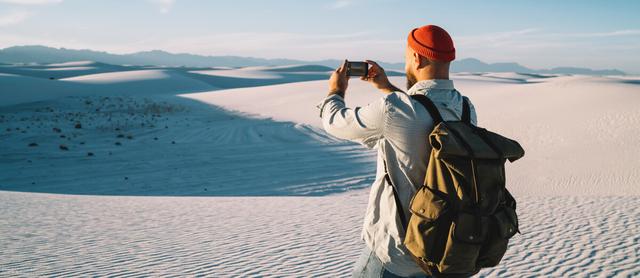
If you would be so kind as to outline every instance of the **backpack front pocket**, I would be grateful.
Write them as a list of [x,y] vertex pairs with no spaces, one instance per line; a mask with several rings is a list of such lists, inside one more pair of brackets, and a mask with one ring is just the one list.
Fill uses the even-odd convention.
[[508,207],[504,207],[494,214],[496,222],[498,233],[503,239],[510,239],[515,233],[519,231],[518,226],[518,222],[516,212],[512,208]]
[[461,210],[458,214],[452,228],[452,235],[453,239],[462,242],[470,244],[482,244],[485,240],[487,236],[488,230],[488,225],[489,219],[486,217],[465,212]]
[[497,265],[501,260],[507,249],[509,240],[518,230],[518,222],[515,210],[511,207],[501,205],[492,217],[492,219],[489,233],[489,237],[483,245],[478,258],[478,265],[481,267],[492,267]]
[[432,189],[424,185],[413,197],[410,204],[410,209],[411,213],[427,220],[436,220],[448,210],[448,206],[445,194],[435,189]]
[[446,195],[439,191],[423,186],[419,191],[415,193],[410,205],[410,210],[412,214],[410,218],[408,228],[404,242],[405,247],[409,250],[423,269],[428,269],[432,265],[440,261],[445,246],[451,220],[449,211],[449,206],[446,200]]
[[456,273],[474,273],[478,271],[477,261],[483,244],[487,240],[489,227],[490,218],[468,211],[459,211],[451,224],[443,257],[439,263],[438,268],[441,273],[453,274]]

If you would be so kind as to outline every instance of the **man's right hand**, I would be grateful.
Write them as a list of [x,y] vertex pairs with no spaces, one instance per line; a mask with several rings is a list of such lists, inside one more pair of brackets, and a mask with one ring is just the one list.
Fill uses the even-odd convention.
[[379,66],[376,62],[369,60],[364,61],[370,65],[370,67],[368,71],[368,75],[364,77],[361,77],[361,80],[367,81],[373,84],[376,88],[381,90],[386,93],[391,93],[395,91],[401,91],[391,84],[383,68]]

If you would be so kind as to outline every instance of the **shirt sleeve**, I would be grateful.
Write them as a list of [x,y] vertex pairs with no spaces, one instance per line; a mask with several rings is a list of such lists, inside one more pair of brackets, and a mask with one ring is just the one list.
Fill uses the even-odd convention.
[[478,126],[477,119],[476,109],[475,108],[472,102],[469,99],[469,104],[470,118],[471,122],[474,126]]
[[378,140],[382,138],[384,125],[385,98],[382,98],[363,107],[347,108],[344,101],[343,97],[336,95],[331,95],[324,100],[318,106],[325,131],[334,136],[339,138],[353,141],[361,144],[369,148],[374,148]]

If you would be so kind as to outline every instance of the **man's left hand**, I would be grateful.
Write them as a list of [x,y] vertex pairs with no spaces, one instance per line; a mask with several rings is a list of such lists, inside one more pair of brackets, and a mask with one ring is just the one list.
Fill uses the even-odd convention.
[[347,75],[347,60],[345,60],[341,66],[333,72],[329,80],[329,95],[337,94],[343,97],[347,89],[348,85],[349,78]]

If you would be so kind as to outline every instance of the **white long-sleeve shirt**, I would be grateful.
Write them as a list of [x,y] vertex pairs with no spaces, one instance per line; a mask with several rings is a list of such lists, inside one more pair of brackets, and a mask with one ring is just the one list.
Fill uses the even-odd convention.
[[[391,186],[385,182],[383,160],[386,159],[389,175],[396,188],[400,202],[408,221],[410,214],[408,206],[412,196],[423,184],[431,148],[428,142],[428,135],[433,128],[433,121],[427,110],[418,102],[412,99],[409,95],[424,94],[432,100],[445,121],[461,119],[463,99],[461,94],[455,89],[451,80],[437,79],[435,80],[424,80],[417,83],[406,93],[400,91],[385,95],[378,100],[363,107],[347,108],[343,98],[338,95],[328,96],[319,106],[324,129],[333,136],[357,142],[369,148],[378,150],[376,178],[371,189],[361,237],[382,262],[387,270],[401,276],[412,276],[423,272],[410,256],[403,244],[404,234],[400,235],[402,230]],[[472,124],[477,125],[477,116],[473,105],[469,100]]]

